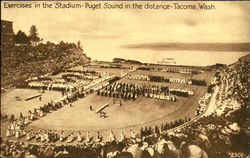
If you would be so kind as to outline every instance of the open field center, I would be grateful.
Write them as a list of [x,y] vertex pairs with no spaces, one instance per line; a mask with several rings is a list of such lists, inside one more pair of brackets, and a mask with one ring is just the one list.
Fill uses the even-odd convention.
[[[186,98],[181,98],[176,102],[171,102],[152,99],[140,97],[134,101],[121,101],[122,105],[120,106],[117,104],[113,104],[114,100],[113,98],[109,98],[98,96],[92,94],[84,98],[79,100],[73,103],[73,107],[67,106],[52,113],[38,120],[31,123],[30,126],[32,126],[44,129],[63,130],[87,130],[89,131],[94,130],[103,131],[101,130],[119,129],[131,126],[132,127],[141,125],[165,118],[165,119],[170,120],[184,116],[193,116],[196,105],[188,105],[190,101]],[[95,113],[96,108],[97,109],[108,102],[109,106],[102,111],[107,113],[107,118],[100,118],[100,115]],[[90,110],[90,104],[93,107],[93,111]],[[120,102],[117,99],[116,102]]]

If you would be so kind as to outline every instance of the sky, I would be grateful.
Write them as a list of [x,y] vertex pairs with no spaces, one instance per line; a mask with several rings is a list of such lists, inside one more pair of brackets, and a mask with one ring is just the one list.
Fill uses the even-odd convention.
[[[28,34],[31,25],[37,25],[39,36],[46,41],[58,42],[62,40],[69,42],[76,42],[80,40],[87,55],[94,59],[105,60],[110,60],[114,57],[122,57],[133,58],[137,50],[127,50],[121,46],[130,44],[153,43],[161,42],[170,43],[174,42],[197,43],[250,43],[250,16],[249,12],[250,8],[250,2],[231,2],[227,1],[213,2],[204,2],[177,2],[180,4],[195,4],[200,3],[213,4],[216,8],[216,10],[205,11],[201,10],[165,10],[161,9],[157,10],[135,9],[115,9],[109,10],[105,9],[99,10],[93,10],[81,8],[79,9],[53,9],[37,8],[21,9],[5,8],[1,4],[2,19],[13,21],[14,32],[21,30]],[[159,1],[154,4],[171,4],[174,2],[163,2]],[[153,2],[137,2],[136,3],[144,4]],[[150,61],[150,57],[144,57],[146,61]],[[92,0],[90,3],[99,3]],[[111,3],[123,3],[121,2],[108,2]],[[74,3],[86,3],[78,1]]]

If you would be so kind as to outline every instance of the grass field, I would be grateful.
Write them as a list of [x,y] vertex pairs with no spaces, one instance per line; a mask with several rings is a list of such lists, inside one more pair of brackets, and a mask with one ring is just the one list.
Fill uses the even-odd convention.
[[[113,105],[113,98],[97,96],[95,93],[73,103],[73,107],[67,106],[52,113],[38,120],[31,123],[30,125],[33,126],[45,129],[66,130],[100,130],[98,131],[113,129],[117,129],[126,127],[131,126],[140,125],[154,121],[168,116],[174,112],[178,110],[180,111],[179,116],[180,114],[184,115],[187,110],[183,111],[179,109],[189,109],[190,113],[185,115],[192,115],[196,106],[190,106],[186,103],[190,100],[187,98],[179,98],[177,102],[172,102],[146,98],[142,97],[134,101],[122,101],[122,105],[120,108],[117,104]],[[94,111],[90,111],[89,106],[92,105],[95,110],[102,106],[102,105],[106,103],[110,105],[102,111],[107,112],[107,118],[100,118]],[[189,106],[185,108],[181,106]]]
[[[1,94],[1,113],[10,115],[14,113],[15,117],[19,117],[21,111],[24,116],[27,116],[29,110],[32,110],[33,113],[34,108],[38,108],[46,104],[52,100],[60,100],[62,96],[60,92],[52,91],[47,91],[44,93],[39,93],[38,90],[26,89],[15,89],[11,90],[6,93]],[[42,94],[42,99],[40,102],[38,97],[27,101],[25,101],[25,99],[36,94]],[[20,102],[15,99],[15,96],[19,96],[21,98]]]

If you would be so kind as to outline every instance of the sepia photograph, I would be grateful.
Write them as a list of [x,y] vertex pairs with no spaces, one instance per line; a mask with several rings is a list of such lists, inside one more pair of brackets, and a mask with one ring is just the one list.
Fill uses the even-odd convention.
[[13,1],[3,0],[1,4],[1,101],[0,158],[7,158],[249,158],[250,123],[249,90],[250,30],[250,1],[244,1],[66,1]]

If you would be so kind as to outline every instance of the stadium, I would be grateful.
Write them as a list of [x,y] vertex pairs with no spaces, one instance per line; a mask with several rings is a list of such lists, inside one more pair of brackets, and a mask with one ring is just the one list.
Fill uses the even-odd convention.
[[[38,149],[40,145],[46,144],[47,148],[62,148],[67,151],[67,157],[83,157],[80,153],[90,149],[94,150],[83,155],[93,157],[98,145],[113,147],[127,144],[147,144],[149,151],[143,153],[149,156],[153,156],[155,152],[150,151],[164,137],[170,140],[177,139],[187,141],[191,132],[197,128],[200,150],[205,151],[211,143],[207,135],[207,128],[211,126],[211,130],[219,128],[222,133],[239,133],[239,123],[247,123],[242,120],[238,123],[229,122],[223,126],[218,124],[221,118],[226,118],[247,107],[245,100],[247,96],[246,71],[249,55],[240,59],[235,63],[228,65],[217,65],[204,67],[196,66],[149,64],[136,64],[128,60],[115,59],[111,62],[99,62],[91,61],[79,66],[56,71],[27,79],[2,89],[1,98],[1,139],[8,141],[28,143]],[[46,153],[41,152],[37,157],[46,157]],[[206,152],[215,156],[221,155],[221,153],[210,153]],[[77,148],[70,153],[70,147]],[[65,154],[55,152],[59,157]],[[128,152],[123,152],[127,157],[129,157]],[[238,92],[246,92],[239,96]],[[83,146],[84,150],[78,148]],[[236,82],[240,84],[232,84]]]
[[[55,9],[32,8],[13,9],[3,8],[4,12],[3,17],[7,20],[1,20],[1,110],[0,157],[7,158],[183,158],[242,158],[249,157],[249,138],[250,134],[249,123],[249,100],[248,95],[250,48],[248,33],[250,28],[243,25],[249,26],[248,7],[248,2],[213,3],[217,10],[205,11],[199,10],[195,1],[189,4],[198,8],[194,11],[190,10],[169,9],[167,13],[162,10],[149,9],[125,10],[116,8],[110,9],[73,8]],[[154,2],[154,5],[172,5],[172,2]],[[83,4],[87,2],[61,2],[61,4]],[[150,2],[135,2],[143,7]],[[51,6],[55,7],[58,2],[51,2]],[[119,3],[108,2],[114,6]],[[185,2],[177,2],[184,6]],[[32,5],[37,3],[24,2]],[[106,3],[98,2],[101,6]],[[97,2],[88,2],[93,5]],[[13,4],[18,2],[7,2]],[[130,4],[129,2],[119,4]]]

